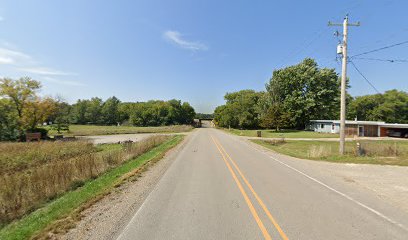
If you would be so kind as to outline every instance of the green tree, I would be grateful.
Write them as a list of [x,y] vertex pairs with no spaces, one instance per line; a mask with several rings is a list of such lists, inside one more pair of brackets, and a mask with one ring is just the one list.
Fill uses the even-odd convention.
[[215,120],[219,126],[225,127],[244,128],[254,128],[258,126],[259,122],[257,108],[258,101],[262,95],[262,92],[257,92],[253,90],[243,90],[231,93],[227,93],[224,97],[226,101],[226,104],[218,107],[215,109],[214,116]]
[[121,102],[118,107],[119,121],[121,123],[125,123],[125,124],[130,121],[130,118],[131,110],[133,107],[135,103],[129,102]]
[[14,107],[12,104],[11,100],[3,98],[1,99],[0,100],[0,141],[9,140],[17,140],[19,137],[19,129],[17,120],[18,118],[17,111],[15,111]]
[[172,99],[173,100],[169,100],[168,102],[170,106],[169,111],[169,121],[173,124],[182,124],[183,120],[183,111],[181,106],[181,102],[180,100]]
[[180,100],[174,100],[167,101],[153,101],[133,103],[129,103],[123,106],[122,110],[126,112],[125,115],[128,115],[130,123],[136,126],[155,126],[175,124],[188,124],[192,123],[195,115],[194,109],[186,102],[182,104]]
[[116,124],[121,121],[120,120],[119,108],[120,100],[114,96],[110,98],[109,98],[103,103],[101,111],[102,115],[103,123],[109,125]]
[[272,77],[266,87],[268,93],[270,94],[271,100],[274,104],[281,107],[283,112],[287,113],[287,117],[288,121],[286,125],[297,128],[303,128],[312,119],[333,119],[337,114],[339,107],[339,98],[340,94],[339,87],[340,82],[337,74],[334,69],[319,68],[316,62],[312,59],[307,58],[299,64],[282,69],[275,70]]
[[71,115],[70,118],[72,123],[79,124],[84,124],[88,122],[89,121],[87,118],[87,111],[89,104],[89,100],[83,100],[79,99],[72,107]]
[[59,134],[62,130],[67,131],[69,130],[69,126],[72,109],[73,107],[67,103],[59,99],[59,100],[56,101],[56,109],[53,114],[52,114],[48,120],[53,123],[52,128],[56,130]]
[[377,121],[383,121],[391,123],[408,123],[408,93],[403,91],[394,90],[390,90],[385,92],[384,94],[377,94],[361,96],[354,98],[351,102],[348,107],[348,117],[351,119],[357,118],[358,120]]
[[36,98],[28,102],[24,110],[22,121],[22,126],[24,129],[32,131],[36,129],[38,125],[44,123],[50,116],[54,115],[57,110],[57,102],[53,99],[49,97],[43,98],[36,97]]
[[[28,77],[25,77],[15,80],[8,78],[4,78],[0,79],[0,97],[8,99],[12,105],[15,112],[16,110],[16,115],[15,115],[20,138],[24,137],[24,132],[30,124],[26,123],[33,117],[29,115],[33,111],[26,111],[29,109],[33,109],[35,101],[38,101],[37,92],[41,87],[40,82],[34,80]],[[12,111],[11,109],[8,110]]]
[[85,118],[90,122],[94,124],[99,124],[103,123],[103,120],[101,112],[102,112],[102,106],[103,102],[102,99],[97,97],[94,97],[90,99],[88,105],[86,109]]
[[228,105],[222,105],[217,107],[216,108],[214,112],[214,119],[218,126],[223,127],[239,127],[238,120],[234,114],[235,113],[234,108]]
[[191,124],[193,121],[196,114],[194,108],[187,102],[183,102],[182,107],[181,105],[182,111],[182,124]]

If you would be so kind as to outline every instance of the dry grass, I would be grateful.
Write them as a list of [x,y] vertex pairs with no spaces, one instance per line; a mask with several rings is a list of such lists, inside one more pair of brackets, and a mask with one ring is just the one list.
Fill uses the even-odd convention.
[[308,151],[308,157],[311,158],[322,158],[330,156],[332,154],[332,150],[331,146],[313,145],[313,147],[312,145]]
[[346,142],[346,154],[342,155],[339,154],[339,142],[331,141],[293,141],[289,140],[281,144],[271,143],[270,141],[258,140],[253,140],[254,142],[264,146],[280,153],[299,158],[306,159],[327,161],[332,162],[353,163],[376,164],[393,165],[408,166],[408,141],[360,141],[360,149],[358,151],[357,142]]
[[396,142],[392,142],[387,144],[371,144],[368,142],[364,142],[360,143],[360,151],[357,151],[357,146],[353,152],[354,155],[358,155],[383,157],[393,157],[408,156],[408,149],[403,145]]
[[[96,148],[86,142],[36,143],[8,143],[2,148],[10,150],[10,152],[7,156],[6,166],[0,172],[0,225],[5,224],[24,215],[38,208],[43,204],[65,192],[81,186],[89,179],[95,178],[110,169],[123,163],[128,160],[139,156],[167,140],[169,136],[153,136],[138,143],[129,143],[120,148],[113,148],[103,151],[98,152]],[[11,150],[9,149],[21,149],[19,155],[17,150]]]
[[265,140],[264,141],[274,146],[277,146],[285,143],[286,142],[284,138],[277,138],[279,139]]
[[[387,158],[408,156],[408,149],[406,144],[399,143],[395,142],[381,142],[380,144],[372,141],[364,141],[360,142],[351,142],[346,145],[346,153],[348,156],[361,157],[387,157]],[[309,158],[325,158],[337,154],[338,148],[336,147],[333,148],[333,145],[323,144],[313,145],[309,146],[307,153]]]
[[65,142],[56,141],[54,142],[39,142],[17,143],[8,142],[0,143],[0,176],[7,173],[10,174],[14,172],[23,170],[45,164],[52,161],[63,161],[79,155],[91,153],[97,150],[91,143],[81,141]]

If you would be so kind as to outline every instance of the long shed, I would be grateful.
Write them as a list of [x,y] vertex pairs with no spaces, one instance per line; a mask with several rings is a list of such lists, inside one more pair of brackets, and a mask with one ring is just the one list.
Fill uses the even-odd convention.
[[[376,137],[384,137],[388,136],[403,137],[408,137],[408,124],[392,124],[379,121],[358,121],[346,120],[346,126],[345,131],[347,136],[353,136]],[[311,120],[309,125],[305,127],[306,129],[324,133],[340,133],[340,120]]]

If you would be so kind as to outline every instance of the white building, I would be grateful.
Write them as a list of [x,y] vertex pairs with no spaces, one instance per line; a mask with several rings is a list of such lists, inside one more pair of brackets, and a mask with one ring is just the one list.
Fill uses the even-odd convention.
[[[398,137],[408,137],[408,124],[391,124],[383,122],[377,121],[353,121],[347,120],[345,129],[346,135],[351,136],[381,137],[389,136]],[[340,120],[311,120],[309,125],[305,128],[308,130],[312,130],[316,132],[329,133],[339,133],[340,129]]]

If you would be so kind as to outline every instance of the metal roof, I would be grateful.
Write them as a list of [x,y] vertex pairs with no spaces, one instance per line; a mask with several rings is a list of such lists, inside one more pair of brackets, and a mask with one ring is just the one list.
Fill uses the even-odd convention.
[[[346,124],[355,125],[372,125],[384,127],[393,128],[408,128],[408,124],[389,123],[387,123],[380,121],[360,121],[346,120]],[[323,123],[340,123],[340,120],[310,120],[310,122]]]
[[[385,124],[385,122],[377,121],[360,121],[346,120],[346,124],[369,125],[381,125]],[[340,123],[340,120],[310,120],[310,122],[325,123]]]
[[394,128],[408,128],[408,124],[399,124],[395,123],[393,124],[387,123],[380,126],[383,126],[381,127]]

